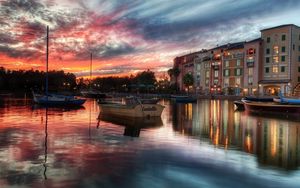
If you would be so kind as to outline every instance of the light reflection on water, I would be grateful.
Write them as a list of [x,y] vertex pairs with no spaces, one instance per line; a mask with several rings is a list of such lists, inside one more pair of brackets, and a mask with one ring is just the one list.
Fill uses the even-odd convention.
[[300,176],[299,169],[299,122],[286,119],[251,115],[244,112],[235,112],[232,101],[206,100],[201,100],[196,104],[173,104],[168,101],[160,101],[166,106],[161,119],[150,120],[124,119],[99,116],[99,106],[94,100],[88,100],[83,109],[48,109],[32,106],[30,100],[17,100],[7,100],[0,106],[0,183],[1,187],[120,187],[268,187],[298,187]]

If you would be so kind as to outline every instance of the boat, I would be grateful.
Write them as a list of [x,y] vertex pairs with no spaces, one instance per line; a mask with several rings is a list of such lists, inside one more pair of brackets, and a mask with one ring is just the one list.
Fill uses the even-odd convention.
[[142,99],[138,99],[140,100],[142,104],[157,104],[158,103],[160,99],[158,98],[152,98],[146,99],[140,98]]
[[299,105],[300,105],[300,98],[285,97],[281,94],[283,93],[279,93],[279,97],[278,97],[277,101],[283,104]]
[[235,107],[236,105],[236,110],[239,110],[237,111],[241,110],[245,110],[244,104],[241,100],[237,100],[235,101],[234,102]]
[[151,129],[161,127],[163,124],[161,117],[149,117],[151,118],[143,117],[126,117],[121,118],[109,115],[104,115],[100,113],[98,117],[98,123],[97,125],[98,129],[101,125],[101,122],[99,121],[103,121],[111,123],[125,127],[123,136],[139,137],[140,133],[142,129]]
[[291,104],[287,104],[272,102],[259,102],[246,100],[242,99],[243,104],[244,102],[245,109],[246,111],[256,113],[262,113],[281,114],[288,114],[286,113],[292,114],[296,114],[300,113],[300,105]]
[[267,96],[259,96],[261,97],[255,96],[246,96],[242,99],[249,101],[264,102],[273,102],[273,98],[275,97]]
[[178,103],[192,103],[197,102],[197,98],[192,96],[184,95],[171,95],[171,100],[172,100]]
[[126,98],[125,98],[124,102],[120,103],[110,102],[112,103],[99,103],[101,114],[108,115],[118,116],[122,117],[160,117],[164,108],[165,107],[159,104],[144,104],[138,99],[134,97],[128,97]]
[[48,106],[80,106],[84,104],[86,100],[87,99],[79,98],[78,98],[74,96],[68,96],[64,95],[52,94],[48,92],[48,54],[49,34],[49,28],[47,25],[47,35],[46,58],[46,89],[45,94],[39,94],[35,92],[32,89],[33,100],[36,104]]

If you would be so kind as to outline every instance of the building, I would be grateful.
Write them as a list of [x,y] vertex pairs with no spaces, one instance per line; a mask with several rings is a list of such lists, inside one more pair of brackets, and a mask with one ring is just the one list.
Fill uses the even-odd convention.
[[297,25],[289,24],[261,30],[262,45],[263,51],[262,59],[261,60],[263,64],[262,69],[262,77],[259,83],[259,93],[267,95],[276,95],[280,91],[286,94],[292,94],[292,91],[299,88],[300,76],[300,29]]
[[244,44],[244,73],[243,77],[244,87],[244,94],[247,95],[258,95],[258,89],[259,85],[258,83],[261,79],[262,71],[261,73],[262,68],[260,59],[262,58],[262,42],[261,38],[257,38]]
[[174,67],[178,67],[180,73],[176,80],[181,91],[187,90],[183,83],[183,78],[185,74],[192,74],[194,78],[194,86],[189,90],[198,93],[210,94],[249,95],[277,95],[280,91],[285,94],[289,94],[300,95],[300,27],[292,24],[288,24],[261,30],[261,38],[246,42],[230,43],[207,50],[204,50],[174,58]]
[[223,77],[222,89],[224,93],[225,94],[236,95],[240,95],[242,91],[243,93],[244,84],[243,80],[244,64],[244,42],[237,42],[239,43],[228,44],[223,54],[223,59],[222,63],[223,73],[222,77]]

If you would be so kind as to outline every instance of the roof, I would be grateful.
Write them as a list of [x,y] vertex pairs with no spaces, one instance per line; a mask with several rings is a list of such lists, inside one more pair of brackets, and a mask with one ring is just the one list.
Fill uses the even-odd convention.
[[243,48],[244,47],[244,43],[246,42],[238,42],[234,43],[230,43],[215,47],[216,48],[209,49],[212,50],[220,49],[224,48],[226,50],[230,50]]
[[261,38],[257,38],[246,42],[246,43],[259,42],[263,40]]
[[283,27],[294,26],[300,28],[299,26],[292,24],[283,24],[285,25],[274,26],[276,27],[267,28],[260,30],[261,32],[264,31],[274,29]]

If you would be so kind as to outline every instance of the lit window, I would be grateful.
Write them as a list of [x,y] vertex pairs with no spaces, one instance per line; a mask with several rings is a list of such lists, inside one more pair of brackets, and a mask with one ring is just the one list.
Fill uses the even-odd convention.
[[274,73],[278,73],[278,66],[273,66],[272,71]]
[[273,52],[274,54],[278,54],[279,52],[279,47],[278,46],[274,46],[273,48]]
[[274,56],[273,59],[273,63],[278,63],[279,61],[279,57],[278,56]]
[[249,68],[248,71],[248,75],[251,76],[253,75],[253,68]]
[[240,85],[241,81],[240,77],[239,77],[237,78],[236,79],[236,84],[239,85]]
[[217,77],[219,76],[219,71],[217,70],[214,71],[214,76]]

